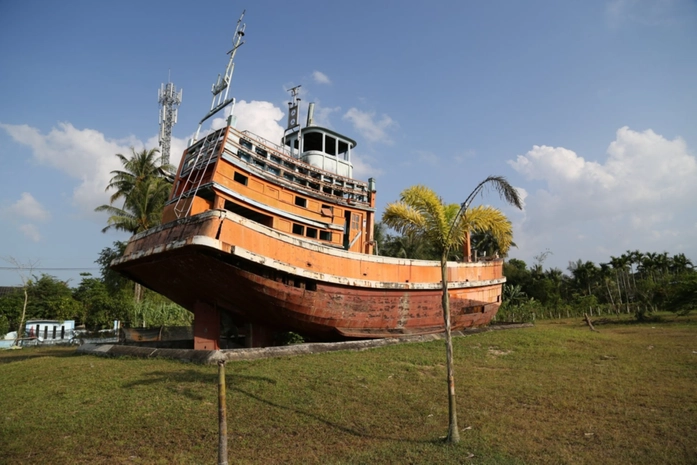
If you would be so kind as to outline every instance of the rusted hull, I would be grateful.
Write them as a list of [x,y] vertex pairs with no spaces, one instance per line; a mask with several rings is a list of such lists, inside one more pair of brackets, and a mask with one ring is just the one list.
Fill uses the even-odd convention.
[[[113,264],[115,269],[193,311],[198,303],[204,303],[217,311],[228,312],[236,323],[250,323],[281,330],[292,330],[317,339],[371,338],[442,332],[444,327],[441,304],[441,282],[387,281],[360,280],[373,274],[383,276],[436,276],[441,272],[434,261],[427,267],[416,261],[406,261],[324,250],[320,247],[302,247],[302,243],[270,234],[260,241],[256,235],[263,233],[256,225],[244,230],[245,222],[222,213],[195,220],[182,221],[132,239],[123,258]],[[473,265],[469,268],[453,269],[450,273],[463,281],[449,289],[453,330],[488,324],[500,305],[501,284],[500,265]],[[325,271],[337,266],[330,261],[349,260],[355,255],[366,262],[356,267],[359,277],[336,276]],[[275,250],[277,256],[287,256],[288,263],[270,259],[261,254],[264,249]],[[235,232],[238,247],[219,239]],[[260,247],[256,252],[240,246],[255,247]],[[406,266],[421,267],[413,270],[402,270]],[[464,278],[471,271],[473,279]],[[489,279],[475,280],[482,275]]]
[[[197,301],[203,301],[220,310],[231,312],[238,322],[261,324],[281,330],[292,330],[320,339],[388,337],[409,334],[424,334],[444,331],[440,290],[369,289],[331,284],[318,284],[315,290],[304,289],[272,279],[273,271],[249,262],[227,263],[224,257],[196,246],[185,247],[181,250],[145,258],[120,269],[126,275],[152,289],[167,296],[184,307],[193,310]],[[452,325],[454,330],[489,324],[500,304],[484,300],[486,295],[499,293],[496,285],[472,290],[450,290]]]

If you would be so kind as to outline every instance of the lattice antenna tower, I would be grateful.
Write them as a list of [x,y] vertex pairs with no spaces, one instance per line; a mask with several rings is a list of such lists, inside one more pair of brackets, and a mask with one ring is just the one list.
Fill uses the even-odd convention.
[[177,91],[173,83],[169,82],[166,84],[162,84],[158,92],[158,101],[160,105],[159,118],[160,129],[159,136],[159,144],[161,152],[161,166],[169,165],[172,133],[172,128],[177,122],[178,107],[182,100],[182,90]]

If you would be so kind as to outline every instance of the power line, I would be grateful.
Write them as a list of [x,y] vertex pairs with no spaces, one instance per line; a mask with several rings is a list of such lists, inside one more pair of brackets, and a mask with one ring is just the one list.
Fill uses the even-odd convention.
[[18,270],[41,271],[64,271],[87,270],[98,270],[101,268],[94,267],[90,267],[86,268],[82,267],[0,267],[0,270]]

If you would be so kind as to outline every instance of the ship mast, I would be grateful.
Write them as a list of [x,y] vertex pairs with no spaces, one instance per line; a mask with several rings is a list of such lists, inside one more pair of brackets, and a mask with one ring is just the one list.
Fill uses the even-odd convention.
[[177,91],[175,86],[168,77],[168,84],[162,84],[160,89],[158,89],[158,103],[160,104],[159,121],[160,126],[159,139],[159,145],[161,149],[161,166],[169,165],[172,133],[172,128],[177,122],[177,108],[182,100],[182,90]]
[[228,98],[229,87],[234,70],[234,59],[237,49],[245,43],[242,39],[245,33],[246,24],[242,23],[243,18],[246,10],[243,10],[242,14],[238,20],[234,37],[233,38],[233,47],[228,53],[230,58],[223,77],[219,74],[217,80],[212,86],[211,91],[213,95],[210,111],[200,120],[194,140],[197,140],[202,124],[227,106],[232,102],[234,111],[234,97]]
[[[286,137],[287,133],[300,125],[299,114],[299,104],[301,100],[298,96],[301,85],[299,85],[287,90],[291,93],[292,101],[287,103],[289,107],[288,116],[287,127],[284,131],[283,141],[282,144],[285,148],[286,141]],[[293,153],[293,148],[291,147],[290,153]]]

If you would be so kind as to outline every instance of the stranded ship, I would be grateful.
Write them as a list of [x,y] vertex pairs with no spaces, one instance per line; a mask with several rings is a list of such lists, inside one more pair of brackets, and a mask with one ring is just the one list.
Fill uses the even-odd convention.
[[[356,141],[333,130],[313,123],[313,103],[308,106],[306,125],[299,122],[300,100],[294,87],[286,127],[282,140],[276,143],[235,127],[234,98],[227,98],[237,50],[242,46],[245,26],[239,19],[225,74],[213,85],[213,102],[182,157],[164,213],[161,225],[131,237],[123,256],[112,263],[112,267],[129,278],[173,300],[194,313],[194,349],[206,350],[226,348],[229,340],[243,334],[246,347],[270,346],[279,332],[294,331],[311,340],[342,340],[360,338],[378,338],[443,332],[441,262],[376,256],[373,234],[376,209],[376,182],[372,178],[365,182],[353,178],[352,157]],[[473,262],[447,262],[447,281],[453,330],[488,324],[500,306],[503,281],[502,259]],[[232,107],[226,126],[200,136],[203,123],[227,107]]]

